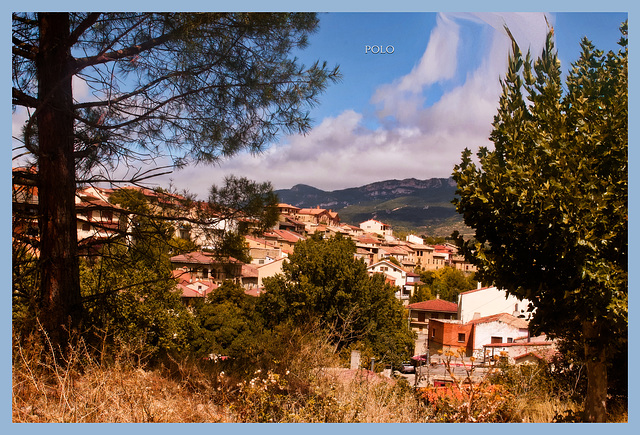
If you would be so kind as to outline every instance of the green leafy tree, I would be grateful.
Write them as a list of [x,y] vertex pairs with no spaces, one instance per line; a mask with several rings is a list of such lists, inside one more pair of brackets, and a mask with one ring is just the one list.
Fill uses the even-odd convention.
[[172,274],[169,260],[172,250],[174,228],[171,223],[154,217],[147,199],[139,191],[131,189],[120,189],[112,194],[110,200],[127,209],[132,215],[126,237],[119,237],[104,245],[97,256],[80,259],[80,279],[85,311],[85,320],[94,332],[92,338],[105,333],[108,343],[118,343],[138,346],[145,357],[154,357],[161,353],[186,350],[189,346],[188,340],[195,325],[193,317],[182,304]]
[[294,252],[283,266],[283,274],[265,280],[265,292],[261,297],[257,308],[262,314],[269,328],[289,320],[296,324],[317,321],[326,329],[332,332],[337,350],[358,342],[372,350],[378,359],[384,359],[396,364],[410,356],[413,349],[413,334],[409,331],[401,302],[395,296],[396,288],[386,283],[382,275],[369,276],[364,263],[354,258],[355,245],[351,240],[340,236],[324,239],[317,234],[308,239],[297,243]]
[[[85,321],[91,326],[90,333],[85,333],[85,337],[91,342],[100,339],[104,351],[108,345],[125,346],[146,360],[170,353],[182,352],[190,349],[190,338],[195,327],[195,319],[182,303],[172,278],[166,266],[161,269],[151,266],[131,252],[126,252],[122,246],[107,246],[101,257],[93,261],[80,260],[80,275],[86,310]],[[111,353],[102,353],[103,357]]]
[[475,164],[468,149],[454,172],[459,198],[454,201],[466,224],[475,229],[476,243],[464,245],[468,256],[478,267],[479,279],[506,289],[509,293],[532,301],[534,309],[532,324],[534,331],[581,342],[588,374],[585,414],[586,421],[604,421],[606,416],[607,372],[612,353],[619,347],[626,349],[628,281],[628,198],[627,23],[621,27],[620,50],[604,54],[585,39],[581,42],[582,53],[570,70],[563,90],[560,66],[553,44],[553,31],[549,33],[544,51],[534,63],[528,54],[524,60],[515,40],[507,74],[502,83],[503,91],[491,138],[495,150],[480,148]]
[[240,285],[227,281],[208,296],[205,302],[196,307],[196,316],[199,327],[196,332],[192,343],[194,350],[200,355],[218,354],[237,359],[248,357],[251,349],[257,347],[261,334],[261,320],[255,311],[255,297],[246,295]]
[[411,299],[411,303],[432,299],[437,296],[447,301],[456,302],[460,293],[466,291],[476,288],[477,282],[473,274],[467,274],[457,269],[446,266],[436,270],[420,270],[420,281],[424,283],[418,290]]
[[[38,170],[33,179],[38,189],[40,270],[40,320],[53,341],[65,341],[65,325],[70,317],[73,327],[82,317],[83,307],[80,288],[75,206],[76,185],[86,182],[115,181],[141,182],[156,173],[156,159],[180,166],[193,161],[215,163],[242,150],[258,152],[281,132],[303,132],[311,128],[307,110],[328,83],[338,78],[338,71],[317,63],[306,68],[290,57],[291,51],[307,45],[307,36],[317,28],[318,19],[310,13],[15,13],[12,17],[12,105],[26,109],[27,116],[19,152]],[[73,80],[86,85],[92,95],[86,101],[74,94]],[[134,175],[125,180],[114,180],[112,176],[119,164],[126,165]],[[152,170],[139,169],[146,163]]]
[[272,184],[268,182],[258,183],[244,177],[228,176],[222,186],[211,186],[207,207],[202,214],[196,218],[200,224],[222,219],[229,220],[236,223],[234,227],[221,230],[214,235],[210,244],[217,255],[221,257],[233,257],[245,263],[251,263],[248,247],[244,236],[249,233],[258,234],[263,233],[277,224],[279,217],[277,206],[279,200],[273,189]]

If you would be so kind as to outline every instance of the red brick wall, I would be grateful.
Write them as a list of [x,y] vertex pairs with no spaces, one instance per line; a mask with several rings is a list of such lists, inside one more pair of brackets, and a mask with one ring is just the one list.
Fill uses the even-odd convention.
[[[472,339],[473,325],[469,324],[464,325],[460,324],[441,322],[431,318],[429,325],[429,343],[437,348],[458,348],[462,347],[470,351],[473,341]],[[461,333],[465,334],[463,342],[458,341],[459,335]]]

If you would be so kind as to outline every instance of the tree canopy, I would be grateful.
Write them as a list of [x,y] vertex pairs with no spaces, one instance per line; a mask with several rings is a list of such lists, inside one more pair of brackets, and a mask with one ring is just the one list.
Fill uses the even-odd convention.
[[419,286],[416,292],[411,298],[411,303],[432,299],[438,296],[445,300],[457,303],[458,295],[462,292],[474,289],[477,285],[474,274],[466,274],[462,271],[449,266],[445,266],[435,270],[420,270],[420,280],[423,284]]
[[395,296],[396,288],[387,283],[382,275],[369,276],[363,261],[354,258],[355,248],[353,241],[340,236],[324,239],[317,234],[308,239],[297,243],[294,252],[283,266],[283,274],[264,280],[265,292],[261,297],[257,308],[263,315],[270,327],[286,321],[291,321],[295,324],[317,321],[334,335],[334,342],[338,349],[360,344],[377,358],[398,364],[413,353],[413,334],[409,330],[402,304]]
[[[75,196],[78,183],[125,181],[139,183],[158,173],[155,169],[184,165],[191,162],[215,162],[241,151],[259,152],[280,133],[305,132],[311,127],[308,111],[327,84],[340,78],[338,71],[318,62],[308,67],[300,64],[291,52],[306,46],[308,35],[317,28],[318,19],[311,13],[13,13],[12,102],[14,110],[21,106],[27,114],[20,145],[13,150],[37,170],[30,175],[30,182],[37,186],[40,269],[40,311],[42,324],[56,342],[70,318],[73,325],[82,317],[75,214]],[[125,175],[114,180],[113,174],[124,165]]]
[[588,39],[581,40],[581,57],[572,65],[563,87],[560,65],[553,43],[553,31],[549,32],[544,53],[533,63],[528,53],[525,59],[514,40],[507,76],[502,80],[502,94],[491,137],[495,149],[480,148],[475,163],[468,149],[463,152],[461,163],[453,170],[459,198],[454,201],[466,224],[475,229],[475,242],[464,246],[469,257],[478,267],[479,280],[505,288],[509,293],[530,300],[535,308],[532,324],[535,330],[559,337],[570,337],[577,329],[583,341],[590,385],[586,406],[587,420],[603,419],[606,396],[606,364],[612,347],[626,340],[627,322],[628,198],[627,23],[621,27],[620,51],[607,53],[597,50]]

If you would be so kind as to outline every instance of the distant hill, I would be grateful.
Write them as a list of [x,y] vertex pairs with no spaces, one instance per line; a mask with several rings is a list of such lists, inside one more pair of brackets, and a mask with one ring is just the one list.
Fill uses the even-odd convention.
[[390,180],[372,183],[364,186],[332,191],[326,191],[302,184],[295,185],[290,189],[276,190],[281,202],[303,208],[320,207],[338,212],[342,222],[355,225],[372,218],[376,219],[393,226],[395,231],[405,231],[432,236],[448,236],[456,229],[464,233],[470,233],[451,202],[455,195],[456,185],[452,178],[435,178],[424,180],[411,178],[402,180]]

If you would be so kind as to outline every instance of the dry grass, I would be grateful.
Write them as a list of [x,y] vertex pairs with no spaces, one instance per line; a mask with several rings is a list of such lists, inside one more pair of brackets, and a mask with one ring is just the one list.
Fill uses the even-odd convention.
[[[106,364],[93,357],[80,340],[63,360],[57,359],[46,342],[31,338],[24,340],[14,340],[13,369],[13,422],[172,422],[177,423],[200,422],[317,422],[405,423],[433,421],[434,416],[408,385],[364,370],[324,369],[310,363],[312,354],[323,367],[336,363],[331,347],[319,342],[307,341],[298,347],[299,353],[286,363],[293,368],[281,373],[256,371],[252,380],[235,378],[213,370],[208,370],[193,362],[176,361],[157,369],[149,369],[140,364],[133,351],[124,348]],[[510,407],[513,411],[513,421],[534,422],[552,422],[555,415],[570,409],[575,412],[579,410],[577,405],[548,399],[534,400],[516,398]],[[622,409],[612,417],[612,421],[627,421],[626,409]]]
[[14,346],[13,381],[13,422],[216,422],[231,421],[226,411],[217,405],[209,394],[189,388],[189,379],[179,382],[164,376],[159,372],[132,366],[129,358],[126,363],[119,359],[113,364],[106,367],[99,364],[80,343],[70,352],[65,360],[56,359],[51,351],[37,340],[31,339]]

